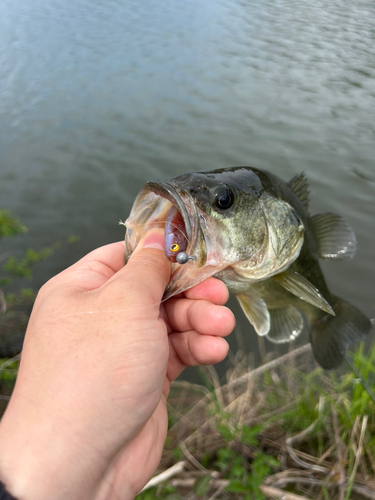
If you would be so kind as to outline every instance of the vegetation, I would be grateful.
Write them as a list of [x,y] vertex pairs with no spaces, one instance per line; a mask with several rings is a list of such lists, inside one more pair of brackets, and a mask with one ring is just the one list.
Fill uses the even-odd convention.
[[[31,280],[33,266],[39,262],[51,257],[56,250],[65,244],[75,242],[78,238],[71,236],[65,240],[62,240],[40,250],[29,249],[19,258],[13,255],[0,254],[0,359],[0,380],[1,388],[9,392],[14,383],[16,377],[19,355],[28,319],[36,294],[32,288],[27,288],[19,286],[20,280],[25,278]],[[13,237],[24,234],[28,229],[12,216],[8,210],[0,209],[0,239]]]
[[248,370],[246,357],[237,356],[233,370],[228,375],[227,384],[220,385],[212,366],[204,370],[205,388],[183,382],[176,382],[171,392],[170,403],[171,422],[166,448],[160,468],[167,477],[167,481],[161,482],[164,476],[153,478],[154,485],[138,495],[137,500],[156,498],[171,500],[216,499],[261,500],[266,498],[289,500],[339,500],[375,498],[375,404],[372,392],[375,386],[375,344],[366,354],[362,345],[354,356],[354,366],[368,384],[367,390],[353,371],[327,372],[315,367],[309,345],[252,370]]

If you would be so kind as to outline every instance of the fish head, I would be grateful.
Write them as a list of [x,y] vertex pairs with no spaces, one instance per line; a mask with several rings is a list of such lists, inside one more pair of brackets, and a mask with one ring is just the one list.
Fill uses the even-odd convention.
[[152,227],[164,227],[166,217],[172,205],[180,211],[184,225],[182,229],[186,233],[187,245],[186,253],[194,258],[183,265],[176,263],[172,264],[172,276],[164,297],[169,297],[195,285],[208,277],[216,274],[225,281],[226,273],[230,273],[232,281],[234,276],[240,281],[259,281],[282,271],[298,257],[303,241],[303,224],[294,209],[285,201],[276,196],[255,169],[248,167],[233,167],[205,172],[194,172],[181,175],[164,182],[153,181],[146,184],[136,199],[131,213],[126,222],[126,256],[127,260],[143,235]]

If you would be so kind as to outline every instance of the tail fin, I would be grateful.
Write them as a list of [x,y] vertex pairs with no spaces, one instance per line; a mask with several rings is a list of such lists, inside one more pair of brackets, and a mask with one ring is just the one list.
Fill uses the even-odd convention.
[[344,359],[346,350],[351,343],[364,339],[371,329],[371,322],[356,308],[343,300],[336,298],[334,309],[336,316],[332,316],[327,314],[314,323],[311,331],[309,335],[315,359],[325,369],[332,369],[338,367]]

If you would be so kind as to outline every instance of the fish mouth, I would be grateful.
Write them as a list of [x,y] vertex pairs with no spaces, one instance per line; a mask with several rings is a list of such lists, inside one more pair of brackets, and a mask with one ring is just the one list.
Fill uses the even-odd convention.
[[193,199],[185,190],[167,182],[151,181],[146,183],[136,198],[129,216],[125,223],[127,229],[125,237],[125,262],[127,263],[139,242],[148,231],[153,228],[165,228],[167,216],[173,206],[178,209],[181,217],[178,229],[186,236],[186,247],[185,252],[190,258],[183,264],[171,260],[171,277],[164,294],[163,300],[167,299],[192,287],[221,270],[226,264],[213,265],[207,261],[207,246],[205,236],[205,230],[201,227],[199,214]]
[[[183,231],[187,238],[188,242],[192,242],[193,235],[192,234],[192,226],[194,225],[193,218],[196,218],[196,213],[195,208],[193,204],[189,204],[189,213],[186,206],[181,197],[177,192],[174,187],[167,182],[151,181],[145,184],[144,189],[150,191],[163,198],[167,200],[178,209],[182,217],[184,226]],[[180,195],[183,195],[187,200],[185,191],[181,191]]]
[[196,243],[199,224],[198,223],[198,215],[193,201],[185,191],[177,189],[167,182],[155,181],[151,181],[146,183],[138,195],[133,205],[132,211],[125,223],[127,230],[125,238],[125,260],[127,262],[142,237],[151,229],[156,228],[160,228],[164,229],[166,222],[166,218],[172,206],[176,208],[181,215],[180,222],[178,229],[186,239],[186,254],[194,254],[196,247]]

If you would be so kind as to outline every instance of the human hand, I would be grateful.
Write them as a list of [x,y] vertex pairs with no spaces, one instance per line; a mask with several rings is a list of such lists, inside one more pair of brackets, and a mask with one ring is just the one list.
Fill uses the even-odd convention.
[[160,303],[166,285],[170,276],[170,264],[161,250],[164,244],[164,231],[153,230],[148,233],[124,268],[124,243],[116,243],[96,250],[46,283],[39,292],[28,326],[17,383],[0,427],[0,478],[6,485],[8,491],[20,500],[132,499],[149,479],[159,463],[167,429],[166,397],[171,383],[186,366],[216,363],[226,357],[228,346],[223,337],[234,329],[234,318],[230,310],[221,306],[229,299],[227,290],[223,282],[210,278],[176,298]]

